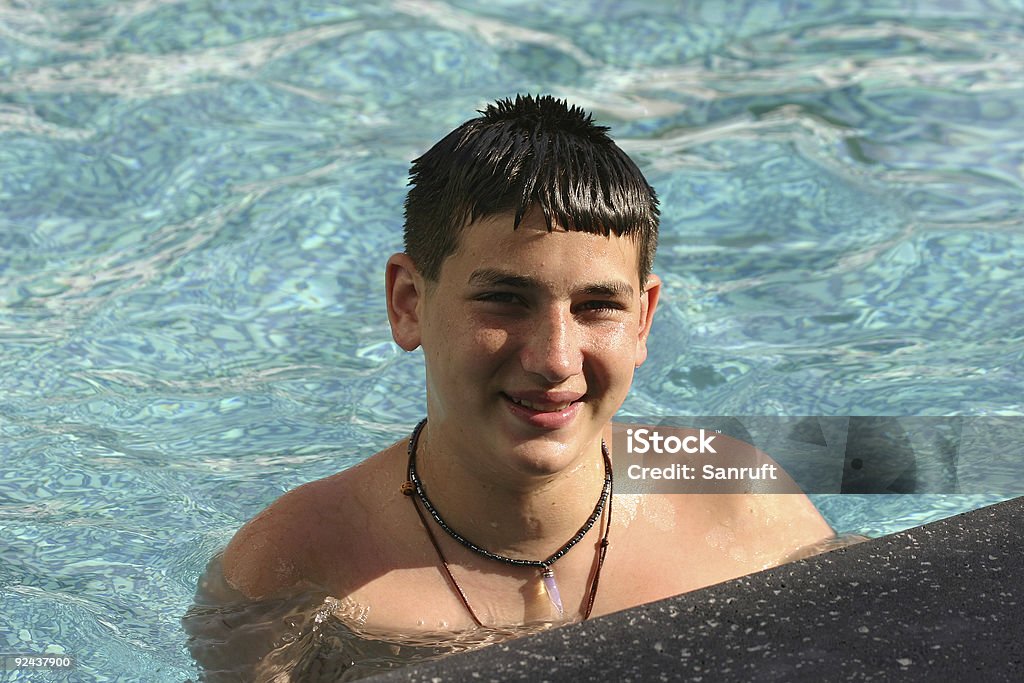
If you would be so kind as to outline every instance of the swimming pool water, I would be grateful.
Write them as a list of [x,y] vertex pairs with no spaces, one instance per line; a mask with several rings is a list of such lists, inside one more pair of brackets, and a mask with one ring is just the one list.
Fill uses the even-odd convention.
[[[402,204],[409,161],[488,101],[522,92],[549,92],[589,108],[642,167],[662,198],[662,235],[655,268],[666,284],[646,363],[622,412],[631,415],[1020,415],[1024,336],[1019,310],[1024,247],[1024,4],[1017,2],[490,2],[304,2],[51,0],[0,5],[0,652],[67,651],[80,659],[76,672],[0,672],[0,680],[183,680],[195,676],[179,624],[203,566],[241,524],[286,489],[344,468],[406,434],[423,413],[422,359],[392,345],[383,306],[383,260],[400,247]],[[819,497],[816,501],[838,530],[880,535],[996,500],[996,495]]]

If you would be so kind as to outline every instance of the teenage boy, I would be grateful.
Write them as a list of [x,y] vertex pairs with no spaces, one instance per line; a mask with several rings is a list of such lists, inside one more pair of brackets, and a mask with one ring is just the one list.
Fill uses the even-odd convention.
[[423,348],[426,371],[426,418],[411,435],[357,466],[284,495],[236,533],[222,557],[223,580],[250,600],[316,588],[360,606],[362,628],[379,633],[408,633],[577,621],[688,591],[779,564],[796,551],[831,537],[832,531],[804,495],[612,495],[611,420],[628,393],[635,369],[643,363],[662,282],[650,272],[658,236],[657,196],[634,163],[585,112],[550,97],[520,97],[495,103],[445,137],[413,164],[406,207],[405,252],[390,256],[386,270],[387,309],[394,339],[406,351]]

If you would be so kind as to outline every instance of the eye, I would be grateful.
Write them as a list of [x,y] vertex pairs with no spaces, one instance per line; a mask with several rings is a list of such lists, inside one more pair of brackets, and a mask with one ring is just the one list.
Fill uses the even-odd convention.
[[577,312],[604,312],[611,313],[621,311],[625,308],[623,304],[617,301],[609,300],[589,300],[581,303],[577,308]]
[[485,292],[473,297],[478,301],[486,303],[503,304],[516,304],[522,302],[522,298],[518,295],[512,292],[500,291],[494,292]]

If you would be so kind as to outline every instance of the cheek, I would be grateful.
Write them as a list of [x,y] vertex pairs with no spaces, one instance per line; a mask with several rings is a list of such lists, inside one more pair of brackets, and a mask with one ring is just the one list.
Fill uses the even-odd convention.
[[507,329],[495,327],[478,327],[473,334],[474,351],[483,358],[500,355],[509,349],[511,345],[512,334]]
[[611,324],[594,329],[590,335],[590,347],[593,353],[607,359],[606,362],[617,364],[622,362],[626,358],[632,359],[636,349],[636,335],[632,322]]
[[629,382],[635,369],[636,345],[636,334],[630,323],[607,328],[592,336],[588,354],[592,368],[610,379]]
[[484,324],[467,316],[452,316],[440,321],[436,330],[434,355],[448,359],[446,364],[459,375],[476,370],[484,371],[491,367],[496,359],[506,354],[511,347],[515,333],[504,327]]

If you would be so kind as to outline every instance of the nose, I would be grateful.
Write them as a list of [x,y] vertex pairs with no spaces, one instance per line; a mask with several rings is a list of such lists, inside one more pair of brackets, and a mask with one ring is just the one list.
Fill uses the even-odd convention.
[[582,371],[582,359],[581,336],[571,311],[561,308],[553,308],[542,313],[531,323],[521,355],[523,368],[528,372],[542,376],[549,384],[557,384]]

